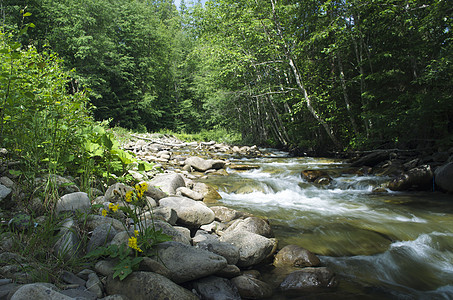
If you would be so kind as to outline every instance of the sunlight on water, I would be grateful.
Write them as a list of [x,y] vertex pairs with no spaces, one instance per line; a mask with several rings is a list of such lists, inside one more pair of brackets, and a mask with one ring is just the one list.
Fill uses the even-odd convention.
[[[228,168],[229,176],[219,177],[210,177],[208,181],[218,186],[223,205],[268,217],[279,242],[279,247],[289,244],[296,244],[306,248],[322,256],[323,262],[339,274],[359,282],[389,291],[398,297],[402,295],[417,299],[431,298],[436,299],[453,299],[453,203],[448,195],[430,194],[419,193],[415,194],[386,191],[379,193],[373,193],[374,189],[390,179],[387,177],[369,176],[360,176],[344,172],[349,166],[339,160],[308,158],[264,158],[240,160],[235,163],[248,163],[261,168],[248,171],[236,171]],[[324,169],[332,178],[331,183],[325,186],[319,186],[301,179],[300,172],[307,169]]]

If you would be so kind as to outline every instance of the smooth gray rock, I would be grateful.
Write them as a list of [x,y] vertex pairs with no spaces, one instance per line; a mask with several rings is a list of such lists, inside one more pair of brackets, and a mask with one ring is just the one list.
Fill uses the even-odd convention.
[[87,212],[91,209],[91,204],[90,200],[88,196],[85,192],[76,192],[74,193],[66,194],[59,199],[56,204],[55,209],[56,213],[59,213],[63,211],[76,211]]
[[268,298],[272,296],[272,289],[269,285],[264,282],[252,277],[244,275],[241,275],[230,280],[235,285],[238,290],[241,297],[247,299],[259,299]]
[[92,273],[88,275],[88,279],[86,283],[86,289],[92,293],[96,295],[97,298],[101,298],[103,295],[103,286],[99,278],[96,273]]
[[153,209],[153,214],[154,220],[160,219],[172,225],[175,225],[177,221],[178,217],[178,216],[175,210],[169,207],[164,207],[160,206]]
[[279,251],[275,257],[274,262],[275,267],[284,266],[309,267],[314,267],[320,265],[320,261],[318,257],[314,254],[309,251],[308,250],[296,245],[287,245]]
[[272,254],[275,249],[276,244],[275,240],[269,239],[260,235],[243,230],[234,230],[227,233],[220,237],[220,241],[230,243],[234,245],[239,248],[239,253],[240,257],[237,265],[240,267],[246,267],[257,264],[259,263]]
[[58,233],[59,238],[55,244],[54,250],[58,256],[68,260],[75,256],[79,253],[81,245],[78,235],[77,223],[72,219],[68,219],[60,226],[59,235]]
[[56,287],[52,285],[40,283],[34,283],[28,284],[22,286],[15,292],[11,298],[11,300],[23,300],[27,299],[40,300],[69,300],[74,299],[61,293],[57,291]]
[[101,246],[104,246],[110,242],[118,232],[113,227],[111,224],[104,223],[94,229],[90,238],[87,245],[87,252],[89,252],[96,249]]
[[453,191],[453,162],[451,162],[437,168],[435,171],[435,182],[438,187],[447,192],[452,193]]
[[209,208],[202,202],[193,200],[185,197],[168,197],[160,200],[160,205],[163,207],[169,207],[175,210],[178,216],[178,222],[187,226],[192,227],[198,227],[202,225],[211,223],[215,217],[214,212]]
[[70,297],[72,299],[77,300],[81,299],[86,300],[95,300],[98,298],[96,294],[88,290],[84,287],[82,288],[78,288],[61,290],[60,293]]
[[185,197],[187,197],[194,200],[199,201],[203,200],[203,195],[186,187],[179,187],[178,189],[177,187],[176,193],[177,195],[181,195]]
[[[187,245],[191,245],[191,239],[187,237],[187,235],[176,229],[176,228],[169,224],[163,221],[158,220],[154,220],[154,225],[156,230],[160,230],[165,234],[169,235],[172,239],[173,241],[182,243]],[[148,226],[152,226],[152,224],[148,222]]]
[[63,271],[61,276],[60,279],[67,283],[72,285],[85,286],[86,282],[86,281],[72,273],[68,271]]
[[210,159],[206,160],[199,157],[198,157],[192,156],[194,157],[190,157],[185,160],[185,165],[187,165],[191,167],[197,171],[204,172],[210,169],[222,169],[225,165],[225,161],[221,160],[216,160]]
[[156,248],[159,260],[170,270],[172,280],[177,283],[181,283],[211,275],[221,270],[227,266],[227,262],[225,258],[221,256],[205,250],[203,250],[180,243],[176,242],[164,242],[155,247]]
[[308,267],[292,273],[287,276],[280,285],[279,288],[283,291],[309,291],[318,289],[323,288],[333,288],[337,286],[338,282],[336,278],[334,273],[324,267],[314,268]]
[[2,184],[0,184],[0,205],[4,208],[10,208],[13,204],[11,200],[12,193],[12,189],[9,188]]
[[198,297],[191,292],[178,285],[162,275],[150,272],[134,272],[123,280],[113,279],[110,275],[107,279],[105,288],[107,294],[120,294],[124,295],[130,299],[139,300],[147,300],[151,299],[158,300],[168,300],[172,299],[185,300],[198,300]]
[[211,209],[215,214],[215,219],[221,222],[230,222],[230,221],[238,219],[244,216],[245,214],[239,211],[223,206],[212,206]]
[[215,273],[216,276],[230,279],[241,275],[241,270],[235,265],[227,265],[225,268]]
[[212,241],[210,240],[218,241],[220,237],[214,234],[211,234],[203,230],[197,230],[194,237],[192,238],[192,242],[194,246],[203,241]]
[[88,215],[86,221],[86,225],[88,230],[93,231],[98,227],[106,225],[112,226],[117,232],[125,230],[124,224],[120,221],[116,219],[110,217],[106,217],[99,215]]
[[213,276],[209,276],[198,280],[193,283],[194,288],[201,297],[201,299],[208,300],[240,300],[241,298],[237,289],[230,281],[224,278],[217,277]]
[[128,191],[134,191],[135,189],[129,186],[122,183],[115,183],[108,188],[104,196],[104,201],[107,202],[115,203],[119,201],[122,201],[122,199],[125,199],[125,196]]
[[228,264],[233,265],[234,265],[238,262],[239,258],[239,248],[229,243],[218,241],[220,240],[206,240],[198,243],[196,246],[198,248],[209,251],[222,256],[226,259]]
[[273,232],[268,222],[268,221],[262,219],[257,217],[249,217],[243,220],[237,220],[232,224],[225,231],[225,233],[229,232],[233,230],[243,230],[264,236],[269,238],[274,236]]
[[147,185],[148,183],[147,191],[145,191],[145,195],[146,195],[152,198],[157,201],[168,196],[167,194],[160,189],[153,186],[150,186],[148,182]]
[[115,268],[115,264],[113,261],[107,260],[100,260],[95,264],[95,268],[96,272],[104,276],[108,276],[113,275],[114,271],[115,273],[114,266]]
[[168,195],[176,195],[176,189],[180,187],[185,187],[185,182],[182,176],[176,173],[172,173],[168,174],[162,174],[158,175],[154,178],[151,180],[147,182],[148,186],[149,187],[153,187],[158,188]]

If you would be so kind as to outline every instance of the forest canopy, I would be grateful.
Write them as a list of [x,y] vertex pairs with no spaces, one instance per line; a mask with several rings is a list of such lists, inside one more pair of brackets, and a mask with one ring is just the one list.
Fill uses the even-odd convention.
[[259,0],[253,1],[211,0],[203,4],[181,2],[179,9],[171,0],[151,1],[131,0],[4,0],[1,7],[3,33],[23,28],[24,18],[20,11],[27,12],[27,21],[35,24],[20,36],[21,47],[34,46],[39,53],[51,51],[61,58],[66,69],[73,71],[66,89],[68,94],[88,93],[95,120],[110,120],[110,125],[145,131],[169,130],[191,132],[207,129],[224,128],[241,133],[244,142],[309,151],[400,147],[411,148],[429,146],[446,147],[453,142],[453,85],[452,6],[445,0],[305,1]]

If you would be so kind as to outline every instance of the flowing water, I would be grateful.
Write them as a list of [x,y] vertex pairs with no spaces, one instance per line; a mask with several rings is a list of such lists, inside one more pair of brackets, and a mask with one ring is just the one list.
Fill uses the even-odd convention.
[[[317,254],[323,263],[338,275],[340,284],[332,299],[344,298],[351,299],[453,299],[453,196],[438,192],[414,193],[390,192],[373,193],[373,189],[389,179],[385,177],[354,175],[346,163],[341,160],[305,157],[301,158],[286,157],[282,152],[273,152],[274,156],[254,159],[229,160],[233,163],[256,165],[259,169],[244,171],[227,170],[230,176],[211,176],[206,181],[217,187],[222,197],[220,204],[268,218],[281,247],[290,244],[299,245]],[[306,169],[323,169],[334,179],[328,186],[321,186],[306,182],[300,177],[300,172]]]

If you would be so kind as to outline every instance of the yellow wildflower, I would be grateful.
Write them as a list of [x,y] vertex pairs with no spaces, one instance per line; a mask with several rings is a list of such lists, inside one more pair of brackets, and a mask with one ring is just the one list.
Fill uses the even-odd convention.
[[129,191],[127,192],[126,193],[125,198],[126,202],[130,202],[132,201],[133,191]]
[[103,214],[101,215],[105,217],[106,215],[107,217],[107,210],[103,209],[102,208],[101,214]]
[[138,247],[137,242],[137,238],[135,237],[130,237],[128,241],[128,246],[131,248],[136,250],[140,252],[144,252]]
[[109,209],[113,211],[114,212],[116,212],[119,208],[119,204],[115,205],[112,203],[109,204]]
[[134,235],[137,236],[139,235],[139,231],[138,230],[134,230]]
[[145,190],[146,192],[148,187],[146,182],[142,182],[141,184],[137,184],[136,183],[135,188],[137,191],[137,195],[139,198],[143,197]]

